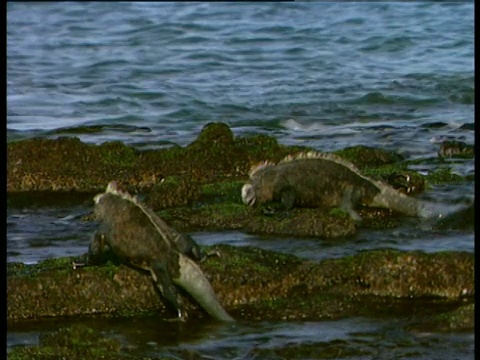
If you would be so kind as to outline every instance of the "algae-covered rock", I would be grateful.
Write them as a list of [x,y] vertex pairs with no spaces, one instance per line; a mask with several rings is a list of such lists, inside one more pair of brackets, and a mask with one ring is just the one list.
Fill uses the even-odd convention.
[[404,157],[396,152],[384,150],[379,148],[360,145],[350,147],[340,150],[333,152],[336,154],[350,161],[354,164],[359,168],[362,169],[366,167],[378,167],[384,165],[400,162],[400,161],[404,160]]
[[294,209],[288,212],[270,216],[265,215],[261,209],[250,209],[241,204],[231,203],[213,204],[191,208],[178,208],[160,212],[162,217],[166,218],[172,225],[185,231],[206,230],[241,230],[247,233],[264,234],[273,234],[285,236],[313,236],[321,238],[333,238],[348,237],[356,234],[356,223],[348,217],[330,214],[323,209]]
[[[412,300],[438,298],[453,301],[463,298],[473,302],[474,288],[474,254],[463,252],[426,253],[391,250],[366,251],[353,256],[316,262],[301,259],[297,257],[251,247],[235,247],[223,245],[214,248],[222,256],[210,258],[199,265],[209,280],[222,305],[234,318],[275,319],[317,319],[370,314],[371,310],[368,305],[374,299],[407,299]],[[7,317],[8,321],[49,316],[73,316],[93,314],[101,314],[111,316],[129,316],[154,312],[163,317],[170,318],[173,310],[166,307],[154,289],[148,275],[124,266],[113,265],[73,269],[70,264],[73,259],[65,258],[56,267],[51,264],[43,269],[41,265],[17,266],[10,264],[7,279]],[[206,316],[196,304],[186,298],[187,307],[191,318]]]
[[170,176],[165,178],[159,183],[151,187],[148,192],[145,203],[155,210],[166,208],[184,206],[189,206],[199,199],[200,193],[200,187],[198,183],[187,177],[175,176]]
[[406,328],[413,332],[433,332],[431,331],[440,332],[465,331],[470,331],[474,329],[475,323],[475,303],[467,303],[459,306],[452,310],[418,318]]
[[55,332],[40,335],[39,345],[13,348],[8,354],[8,358],[12,360],[35,359],[109,359],[129,359],[133,358],[119,352],[121,347],[120,342],[116,339],[105,337],[97,331],[81,324],[68,327],[62,328]]
[[470,145],[465,143],[465,142],[455,140],[451,141],[445,141],[441,143],[440,148],[437,155],[441,158],[449,158],[453,157],[460,158],[473,158],[475,154],[475,149],[474,145]]
[[[241,182],[246,180],[251,166],[262,161],[278,162],[286,156],[312,149],[295,146],[280,145],[275,138],[264,135],[237,138],[225,123],[209,123],[204,127],[195,141],[185,147],[175,146],[165,149],[140,151],[119,142],[110,142],[99,145],[82,143],[78,138],[64,137],[53,139],[35,138],[9,143],[7,157],[7,186],[9,206],[21,206],[27,201],[56,205],[56,200],[73,198],[77,203],[91,203],[91,195],[103,190],[110,181],[115,180],[129,192],[141,194],[149,206],[156,210],[172,208],[171,214],[163,214],[173,221],[183,223],[182,228],[195,229],[202,226],[211,229],[241,229],[250,232],[285,235],[315,236],[329,238],[349,236],[355,233],[357,227],[389,228],[395,225],[395,214],[375,209],[357,211],[371,214],[370,219],[359,225],[331,215],[335,214],[335,209],[324,208],[320,215],[306,209],[285,217],[267,217],[263,211],[251,212],[241,206]],[[390,183],[393,187],[411,195],[420,193],[425,187],[425,177],[408,168],[402,156],[393,152],[365,146],[355,146],[338,151],[337,154],[360,166],[364,175]],[[435,172],[428,176],[429,183],[450,182],[452,173],[445,175],[446,169],[441,173]],[[464,181],[457,176],[454,180]]]
[[[113,178],[138,190],[148,189],[169,176],[188,176],[193,180],[204,182],[216,181],[241,177],[245,178],[251,166],[256,163],[266,160],[278,161],[287,155],[311,149],[297,146],[285,146],[278,143],[275,138],[263,134],[250,137],[235,137],[229,127],[223,123],[209,123],[204,127],[195,141],[185,147],[175,146],[165,149],[140,151],[116,141],[99,145],[87,144],[74,137],[61,137],[57,139],[34,138],[7,143],[7,192],[25,191],[72,190],[83,192],[99,191]],[[402,159],[400,155],[379,149],[364,147],[353,147],[342,150],[339,154],[346,157],[354,163],[372,166],[391,163]]]

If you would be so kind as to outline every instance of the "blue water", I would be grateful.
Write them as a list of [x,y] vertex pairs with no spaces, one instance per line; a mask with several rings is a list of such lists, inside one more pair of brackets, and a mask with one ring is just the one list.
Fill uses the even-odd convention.
[[[304,145],[327,151],[358,144],[376,146],[397,151],[410,158],[436,157],[439,141],[448,138],[474,143],[474,2],[360,3],[157,3],[121,2],[33,3],[11,2],[7,5],[7,140],[11,141],[32,137],[78,136],[84,141],[94,143],[119,140],[139,148],[159,148],[175,143],[185,146],[195,139],[204,125],[212,121],[225,121],[239,137],[262,133],[276,137],[281,143]],[[333,242],[305,239],[265,237],[234,233],[196,233],[193,237],[202,244],[225,243],[257,246],[318,260],[352,254],[362,250],[383,247],[429,251],[474,249],[473,232],[458,231],[436,232],[425,226],[414,225],[386,231],[362,231],[355,238]],[[87,209],[69,208],[26,208],[7,211],[7,261],[37,262],[49,257],[77,255],[85,252],[94,224],[80,221],[78,215]],[[397,340],[373,320],[346,320],[330,322],[302,323],[294,341],[307,344],[312,333],[333,341],[345,338],[334,329],[349,327],[352,332],[362,331],[362,324],[372,324],[379,339],[368,343],[377,358],[388,358],[391,346],[413,351],[418,359],[441,359],[448,344],[455,347],[459,359],[473,358],[473,339],[470,334],[459,338],[433,335],[433,340],[411,340],[411,347],[404,345],[405,333]],[[244,329],[241,336],[225,330],[214,340],[215,332],[205,329],[192,346],[203,354],[214,353],[218,359],[232,354],[247,360],[263,340],[277,341],[279,329],[287,332],[291,325],[264,323],[261,331]],[[473,196],[473,184],[430,187],[427,197],[446,201]],[[46,329],[41,326],[39,331],[9,331],[9,345],[35,343],[35,335]],[[445,165],[462,175],[474,174],[473,161],[455,161]],[[142,324],[116,328],[116,335],[127,337],[126,331],[138,333],[140,338],[148,337]],[[164,354],[166,345],[153,341],[149,354]],[[352,334],[354,341],[363,341],[360,337]],[[424,172],[432,170],[428,167],[416,169]]]
[[[333,135],[390,127],[401,133],[434,122],[445,122],[447,132],[474,119],[474,36],[473,3],[283,3],[123,3],[48,3],[39,4],[9,3],[7,11],[7,124],[9,139],[48,133],[53,130],[83,126],[103,126],[101,132],[79,135],[84,140],[96,143],[114,139],[141,146],[152,146],[158,143],[172,142],[187,145],[208,121],[225,121],[238,133],[267,132],[288,143],[299,141],[316,147],[341,146],[345,139],[327,145],[314,136]],[[354,142],[370,142],[371,137],[350,135]],[[304,139],[305,133],[314,139]]]

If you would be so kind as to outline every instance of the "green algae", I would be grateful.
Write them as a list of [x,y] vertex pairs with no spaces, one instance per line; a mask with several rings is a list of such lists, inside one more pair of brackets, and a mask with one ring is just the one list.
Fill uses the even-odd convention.
[[465,180],[461,176],[452,172],[452,169],[443,167],[442,168],[438,168],[436,169],[427,176],[427,179],[430,184],[458,183],[462,182]]
[[[153,156],[157,155],[159,159],[162,159],[166,161],[170,161],[172,160],[179,159],[184,155],[185,149],[178,145],[174,145],[170,147],[165,149],[157,150],[148,150],[142,153],[141,156],[146,154],[153,155]],[[153,160],[152,157],[151,160]]]
[[180,183],[181,179],[179,176],[171,175],[173,176],[168,176],[162,179],[161,185],[164,186],[178,186]]
[[[211,257],[200,265],[211,281],[215,291],[228,311],[232,304],[250,304],[254,314],[257,301],[285,298],[284,301],[290,301],[289,318],[321,318],[325,316],[340,316],[346,312],[339,306],[338,297],[349,300],[349,308],[363,314],[367,311],[352,303],[356,298],[366,296],[416,299],[433,298],[457,300],[461,298],[470,299],[474,293],[474,254],[458,252],[446,252],[427,254],[419,251],[407,252],[387,249],[361,252],[355,255],[318,262],[303,260],[295,256],[251,247],[236,247],[219,244],[211,249],[219,252],[220,257]],[[70,316],[84,314],[103,314],[107,316],[129,316],[152,311],[169,314],[160,297],[155,291],[148,274],[122,265],[96,266],[74,270],[62,268],[70,265],[70,258],[55,262],[25,266],[16,273],[10,273],[7,278],[7,318],[11,320],[47,316]],[[317,300],[310,313],[296,303],[306,297]],[[262,313],[278,319],[282,315],[276,311],[273,303],[263,308]],[[324,307],[328,312],[319,310]]]
[[433,330],[437,332],[467,331],[473,330],[475,325],[475,303],[466,303],[468,304],[463,304],[455,309],[437,314],[433,314],[419,322],[410,326],[409,329],[417,330]]
[[111,359],[123,359],[132,358],[120,354],[121,345],[118,340],[111,338],[107,338],[97,331],[84,325],[76,324],[68,327],[62,328],[52,333],[42,334],[40,337],[40,344],[35,346],[19,347],[13,348],[8,354],[8,358],[12,360],[20,360],[36,358],[49,359],[57,359],[61,358],[76,359],[94,358]]
[[[306,148],[279,145],[275,138],[263,135],[241,138],[235,138],[227,124],[213,123],[206,126],[195,141],[185,148],[178,146],[162,150],[138,151],[119,142],[106,143],[99,146],[85,144],[74,138],[60,139],[56,141],[40,139],[35,142],[27,142],[12,148],[15,159],[26,153],[38,154],[50,148],[42,157],[45,164],[54,163],[52,176],[44,176],[51,170],[42,168],[39,176],[21,173],[21,167],[11,167],[9,162],[9,187],[21,181],[21,188],[53,186],[74,188],[85,187],[96,192],[103,191],[107,183],[113,179],[146,196],[146,204],[154,210],[173,209],[160,215],[169,221],[173,221],[183,229],[195,230],[204,227],[211,229],[240,229],[250,232],[329,237],[349,236],[355,233],[355,224],[341,224],[342,216],[336,209],[325,209],[324,215],[303,208],[294,214],[307,224],[301,226],[290,220],[290,216],[274,210],[275,204],[253,209],[242,204],[241,189],[251,165],[263,160],[278,161],[288,154],[293,154]],[[399,174],[398,179],[410,179],[404,184],[395,180],[395,184],[413,194],[423,191],[425,186],[452,180],[451,172],[434,173],[425,177],[417,172],[407,168],[411,162],[405,161],[398,154],[380,149],[361,146],[355,146],[335,152],[362,166],[362,173],[375,179],[388,180],[392,175]],[[369,218],[360,226],[378,229],[384,229],[398,226],[398,222],[393,218],[394,214],[372,210]],[[75,167],[74,178],[66,178],[62,167],[66,161]],[[106,164],[101,172],[95,171],[94,161]],[[72,151],[76,155],[67,161],[63,157]],[[39,160],[27,166],[38,166]],[[207,218],[199,219],[200,215]]]
[[237,203],[220,203],[197,204],[190,208],[185,207],[168,209],[160,212],[159,215],[168,220],[169,224],[184,231],[209,230],[241,230],[248,233],[305,236],[316,236],[326,238],[332,238],[350,236],[355,233],[355,222],[349,217],[329,216],[324,209],[293,209],[289,211],[280,211],[272,210],[275,206],[271,206],[251,207]]
[[[236,180],[247,177],[250,167],[256,163],[266,160],[277,162],[287,155],[313,149],[304,147],[280,145],[274,137],[263,135],[257,135],[249,137],[235,137],[229,127],[223,123],[210,123],[205,126],[195,141],[186,147],[174,146],[167,149],[141,151],[117,141],[96,145],[83,143],[76,137],[61,137],[54,140],[37,138],[8,143],[7,179],[7,191],[52,190],[98,191],[114,178],[118,181],[127,183],[140,190],[151,186],[156,182],[155,178],[165,178],[172,175],[183,175],[189,173],[203,184],[213,184],[223,180]],[[396,163],[395,171],[404,171],[407,164],[412,162],[404,161],[400,155],[390,151],[363,146],[356,146],[343,149],[334,153],[346,158],[361,168],[369,169]],[[103,164],[104,168],[99,171],[98,164]],[[384,168],[382,175],[387,173],[389,168]]]
[[38,264],[38,268],[40,271],[47,270],[59,270],[72,267],[72,262],[76,258],[72,257],[62,257],[58,258],[50,258],[46,259]]
[[100,159],[104,165],[110,165],[115,164],[115,166],[124,167],[131,167],[135,163],[138,158],[138,151],[135,149],[119,141],[114,141],[101,144],[97,149],[100,154]]
[[8,276],[22,276],[32,278],[39,277],[43,272],[48,272],[56,277],[61,278],[74,270],[74,263],[76,267],[80,267],[85,271],[89,271],[97,273],[99,270],[108,276],[113,277],[120,264],[119,259],[110,251],[106,251],[102,259],[102,266],[98,267],[98,266],[87,265],[87,254],[75,257],[67,257],[49,258],[33,265],[27,265],[23,263],[19,263],[13,262],[7,263],[7,272]]
[[355,222],[349,217],[329,216],[324,209],[293,209],[289,211],[274,211],[271,206],[251,207],[237,203],[214,203],[198,204],[190,208],[185,207],[168,209],[158,214],[163,217],[173,226],[184,231],[207,230],[235,230],[240,229],[245,232],[261,234],[293,235],[298,236],[316,236],[326,238],[332,238],[350,236],[355,233]]
[[277,162],[284,158],[288,155],[292,155],[300,152],[313,151],[313,148],[300,146],[286,146],[278,143],[275,138],[262,134],[246,138],[241,138],[237,140],[237,143],[246,148],[250,154],[250,158],[257,159],[250,165],[266,160]]
[[[266,252],[254,247],[249,246],[239,249],[234,247],[223,245],[218,245],[213,247],[210,251],[217,251],[222,255],[218,258],[210,257],[205,263],[207,269],[211,269],[216,271],[223,272],[227,270],[232,271],[239,276],[243,276],[243,272],[246,268],[252,275],[259,276],[267,275],[270,276],[272,271],[272,266],[276,271],[280,267],[287,268],[291,266],[297,266],[301,260],[293,255],[282,253]],[[226,262],[224,258],[229,258]]]
[[92,199],[98,192],[57,191],[20,191],[18,192],[9,192],[7,196],[7,208],[24,208],[47,207],[64,208],[84,205],[87,203],[93,203]]
[[329,216],[343,218],[348,218],[349,216],[349,215],[344,209],[338,208],[332,208],[328,213]]
[[241,189],[244,183],[240,181],[224,181],[221,182],[205,184],[201,186],[202,200],[219,201],[238,203],[242,203],[241,194]]
[[222,203],[220,204],[208,204],[202,207],[202,211],[208,214],[212,217],[213,222],[215,222],[215,218],[222,219],[225,217],[229,217],[248,214],[251,210],[251,209],[242,204],[234,203]]
[[39,263],[34,266],[29,266],[24,264],[18,263],[7,263],[7,274],[14,276],[25,276],[34,277],[44,271],[58,271],[59,274],[62,274],[62,271],[72,269],[72,263],[75,258],[71,257],[62,257],[58,258],[50,258],[43,261]]
[[394,163],[398,163],[405,159],[404,157],[397,153],[392,151],[389,151],[378,148],[360,145],[345,148],[334,152],[334,154],[342,157],[356,165],[358,168],[362,169],[366,167],[378,167],[382,165],[390,164]]
[[408,169],[408,163],[398,163],[383,165],[377,167],[367,166],[362,169],[362,174],[368,177],[375,179],[386,179],[391,175],[397,173],[408,175],[412,177],[418,177],[422,179],[424,178],[424,176],[413,170]]
[[[230,312],[238,319],[257,320],[306,320],[333,319],[351,316],[395,316],[399,312],[391,312],[392,306],[401,299],[415,300],[420,297],[445,297],[456,301],[465,289],[469,302],[474,291],[470,285],[470,268],[453,260],[450,253],[436,254],[436,260],[428,261],[413,274],[414,262],[396,260],[406,254],[391,251],[342,259],[338,262],[318,264],[302,261],[294,257],[258,252],[253,249],[232,250],[227,247],[219,247],[222,253],[220,258],[211,257],[201,265]],[[162,169],[163,184],[153,184],[161,189],[158,198],[168,192],[172,198],[186,198],[193,190],[185,185],[198,181],[198,197],[190,196],[187,207],[177,201],[163,202],[152,197],[163,218],[181,226],[189,226],[191,214],[207,218],[210,228],[222,230],[229,228],[252,232],[301,234],[292,222],[305,223],[299,214],[308,215],[308,219],[318,219],[327,224],[342,224],[338,220],[345,219],[345,213],[338,209],[332,209],[325,214],[309,209],[296,209],[291,216],[279,213],[267,217],[263,208],[251,208],[241,203],[240,190],[250,165],[264,159],[278,160],[286,155],[305,149],[279,146],[274,138],[262,135],[246,139],[242,138],[231,141],[228,136],[214,145],[214,149],[196,156],[195,151],[210,145],[207,140],[188,150],[177,146],[156,152],[152,162],[140,160],[144,153],[124,152],[122,144],[114,144],[100,159],[109,169],[100,179],[89,178],[85,181],[86,187],[104,189],[107,179],[118,178],[117,170],[129,169],[122,179],[126,183],[134,183],[139,191],[150,189],[151,184],[144,184],[140,181],[149,168]],[[82,268],[78,275],[73,274],[70,258],[41,263],[37,269],[21,264],[7,264],[8,277],[23,276],[33,280],[21,288],[26,309],[33,307],[31,314],[42,316],[56,316],[66,311],[71,316],[98,314],[107,317],[134,317],[146,314],[171,317],[172,313],[153,297],[145,289],[152,284],[143,276],[122,275],[127,270],[112,262],[99,266]],[[129,357],[104,344],[97,345],[84,334],[78,339],[64,340],[62,347],[42,342],[40,346],[13,350],[8,357],[14,359],[39,358],[93,358],[120,359]],[[338,341],[295,346],[291,344],[266,351],[288,358],[316,358],[354,357],[360,354],[374,354],[376,350],[359,348],[359,344]],[[384,179],[395,173],[407,174],[430,185],[469,180],[453,175],[448,168],[425,176],[407,168],[411,162],[403,161],[385,164],[365,161],[361,172],[373,178]],[[469,304],[449,312],[434,311],[432,318],[423,318],[415,329],[424,328],[430,331],[460,331],[473,329],[474,305]],[[379,219],[372,215],[378,228],[398,225],[397,219],[388,219],[389,213]],[[42,302],[51,298],[49,312],[36,311],[33,302]],[[93,170],[98,164],[96,155],[89,155],[93,148],[88,147],[88,154],[78,159],[87,159]],[[405,279],[419,287],[410,290],[402,287]],[[192,229],[205,229],[203,221],[192,222]],[[89,293],[86,289],[97,281],[101,284]],[[76,171],[78,177],[84,170],[87,177],[92,175],[84,168]],[[244,144],[256,144],[259,148],[245,149]],[[411,253],[413,259],[422,259],[421,253]],[[367,226],[368,219],[362,214],[362,227]],[[52,296],[51,288],[58,288],[59,295]],[[65,186],[60,176],[56,181],[58,186]],[[454,278],[455,274],[466,279],[464,283]],[[473,225],[473,206],[468,214]],[[84,292],[88,294],[85,298],[76,296]],[[220,163],[230,159],[233,165]],[[202,156],[208,156],[208,160],[202,162]],[[91,344],[92,350],[86,350],[87,344]],[[402,278],[402,272],[411,275]],[[375,212],[370,209],[359,209],[363,211]],[[40,286],[44,287],[42,291],[35,290]],[[98,296],[101,306],[95,303]],[[255,354],[265,354],[262,349]],[[71,292],[72,296],[61,295]],[[75,309],[78,302],[82,307]],[[135,288],[133,284],[144,286]]]
[[[472,286],[474,278],[470,268],[473,264],[469,258],[474,254],[445,251],[432,254],[419,251],[406,252],[392,249],[379,249],[370,251],[363,251],[358,254],[337,259],[328,259],[323,261],[321,265],[325,275],[330,273],[329,284],[341,284],[349,294],[372,294],[386,296],[420,297],[424,296],[437,297],[456,297],[471,296],[474,291]],[[459,266],[459,271],[464,273],[461,277],[456,273],[450,273],[449,267]],[[460,283],[464,283],[465,287],[456,287]],[[439,284],[450,284],[447,286],[439,286]],[[339,273],[338,267],[342,269]]]
[[375,179],[384,180],[393,174],[397,173],[410,176],[413,183],[420,183],[425,182],[430,184],[453,183],[457,183],[465,180],[461,176],[452,173],[451,169],[447,167],[441,167],[430,173],[423,175],[414,170],[409,169],[410,165],[433,164],[441,164],[446,162],[441,159],[424,159],[406,160],[400,154],[382,149],[364,146],[352,146],[334,152],[334,153],[350,161],[361,169],[363,175]]

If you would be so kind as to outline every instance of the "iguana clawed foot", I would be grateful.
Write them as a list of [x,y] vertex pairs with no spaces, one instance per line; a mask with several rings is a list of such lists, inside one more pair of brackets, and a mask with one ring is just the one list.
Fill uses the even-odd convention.
[[73,260],[71,264],[74,271],[75,270],[78,268],[88,266],[88,254],[84,254],[80,256],[79,256],[74,260]]
[[73,270],[75,270],[80,267],[85,267],[87,263],[81,262],[72,261],[72,266]]
[[220,251],[216,250],[210,250],[206,252],[202,252],[202,256],[198,261],[201,263],[207,260],[208,258],[216,256],[215,257],[221,258],[221,254]]
[[177,317],[175,318],[164,318],[163,320],[167,322],[186,322],[187,320],[187,313],[185,312],[180,311],[182,310],[177,310]]

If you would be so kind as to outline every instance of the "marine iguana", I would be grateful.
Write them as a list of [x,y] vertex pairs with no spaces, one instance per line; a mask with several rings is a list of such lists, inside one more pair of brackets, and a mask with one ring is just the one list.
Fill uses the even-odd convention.
[[94,196],[95,205],[94,211],[97,218],[101,221],[101,225],[93,237],[89,246],[89,258],[95,258],[104,251],[106,245],[124,262],[134,267],[149,271],[154,282],[161,293],[177,310],[179,319],[185,320],[187,315],[180,295],[175,285],[182,287],[213,317],[222,321],[235,321],[221,306],[209,282],[198,265],[185,254],[190,253],[195,257],[202,258],[199,247],[191,238],[183,236],[170,227],[157,215],[138,200],[126,192],[119,190],[116,182],[112,181],[108,185],[105,192]]
[[280,201],[287,210],[294,206],[303,207],[340,207],[345,211],[355,220],[360,221],[361,219],[354,209],[359,205],[386,208],[411,216],[416,216],[426,218],[438,216],[442,217],[448,212],[455,211],[452,207],[419,200],[401,193],[385,183],[366,177],[351,163],[337,155],[310,151],[287,156],[277,164],[266,161],[250,168],[249,181],[242,186],[241,194],[243,203],[251,206],[264,203]]

